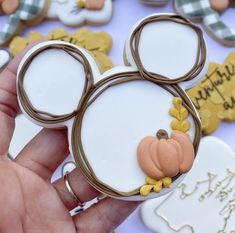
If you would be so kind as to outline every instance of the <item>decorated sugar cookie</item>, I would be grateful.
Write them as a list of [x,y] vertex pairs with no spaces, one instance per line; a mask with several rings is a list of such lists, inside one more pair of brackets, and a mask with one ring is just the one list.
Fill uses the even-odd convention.
[[101,75],[93,57],[82,48],[62,41],[52,41],[41,43],[30,50],[23,59],[18,70],[17,87],[20,106],[25,115],[34,122],[44,127],[55,128],[67,127],[71,153],[77,165],[83,174],[94,187],[106,195],[119,199],[130,200],[143,200],[163,195],[174,189],[184,177],[191,167],[196,154],[200,138],[200,121],[195,109],[185,91],[201,79],[206,71],[206,48],[202,33],[199,28],[183,17],[170,14],[155,14],[143,19],[134,26],[127,40],[124,54],[126,66],[116,67]]
[[52,0],[47,16],[50,19],[58,19],[64,24],[68,26],[77,26],[85,23],[96,24],[105,24],[111,19],[112,15],[112,0]]
[[[43,19],[46,9],[49,3],[49,1],[43,0],[4,0],[0,1],[0,8],[5,16],[6,14],[8,18],[6,23],[3,27],[3,28],[0,32],[0,46],[5,44],[6,43],[15,35],[22,29],[23,24],[28,24],[37,23],[41,20]],[[0,18],[2,17],[0,14]]]
[[15,158],[28,143],[39,133],[42,128],[41,127],[34,124],[26,118],[23,114],[20,114],[16,117],[15,126],[16,124],[15,129],[11,143],[9,149],[9,153],[12,158]]
[[212,233],[231,233],[235,231],[235,154],[229,146],[222,141],[214,137],[204,137],[201,141],[196,159],[192,169],[187,175],[183,182],[171,193],[164,197],[157,199],[150,200],[144,203],[141,209],[141,215],[144,223],[153,231],[159,233],[199,233],[203,232]]
[[0,50],[0,71],[4,69],[7,64],[9,63],[10,59],[10,53],[9,55],[8,51],[1,49]]
[[169,1],[170,0],[141,0],[142,2],[149,5],[160,6],[167,4]]
[[14,56],[21,52],[27,45],[31,43],[41,39],[48,40],[59,40],[69,42],[82,47],[89,51],[94,57],[101,71],[102,72],[106,71],[113,67],[112,61],[110,59],[107,54],[111,48],[112,44],[112,38],[108,33],[104,32],[92,32],[86,28],[76,30],[73,34],[69,34],[66,30],[62,29],[56,29],[51,32],[46,36],[44,36],[37,32],[30,32],[28,37],[26,38],[21,37],[17,36],[11,41],[9,45],[10,49],[10,53]]
[[220,14],[230,7],[234,7],[234,1],[228,0],[198,0],[194,1],[190,0],[175,0],[174,3],[176,11],[179,14],[193,20],[201,20],[207,31],[217,40],[221,43],[228,46],[235,46],[235,27],[231,28],[222,21]]
[[227,58],[223,64],[211,63],[209,64],[209,68],[207,73],[203,80],[193,88],[187,92],[193,103],[199,113],[202,123],[202,130],[204,134],[210,134],[214,132],[219,126],[221,121],[235,121],[235,91],[234,93],[235,85],[235,52],[232,52]]

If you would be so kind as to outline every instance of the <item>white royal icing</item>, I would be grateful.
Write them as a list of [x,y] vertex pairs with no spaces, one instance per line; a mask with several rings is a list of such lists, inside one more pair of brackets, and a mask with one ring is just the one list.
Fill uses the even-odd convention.
[[10,57],[9,53],[5,50],[0,50],[0,70],[4,68],[9,62],[10,61]]
[[[194,194],[191,195],[184,199],[180,198],[182,188],[177,188],[173,193],[161,198],[148,201],[143,204],[141,210],[141,215],[144,223],[153,231],[159,233],[173,233],[177,232],[184,233],[196,233],[207,232],[207,233],[224,232],[233,233],[235,229],[235,214],[232,212],[225,228],[225,218],[229,216],[229,213],[235,205],[234,197],[235,193],[235,176],[228,185],[228,179],[222,183],[220,187],[217,188],[215,192],[208,193],[203,201],[199,201],[200,196],[208,190],[208,182],[200,184]],[[187,175],[183,182],[186,186],[185,192],[192,192],[196,186],[196,182],[208,179],[208,171],[216,176],[211,185],[212,190],[215,188],[219,181],[221,181],[228,176],[227,169],[235,172],[235,154],[229,146],[222,141],[214,137],[204,137],[201,141],[198,153],[192,169]],[[218,195],[224,186],[226,191],[232,190],[225,197],[223,201]]]

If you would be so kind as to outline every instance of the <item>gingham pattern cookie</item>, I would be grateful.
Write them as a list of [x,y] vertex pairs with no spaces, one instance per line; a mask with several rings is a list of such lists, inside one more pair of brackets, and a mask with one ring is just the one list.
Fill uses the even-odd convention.
[[233,46],[235,46],[235,30],[234,30],[230,28],[221,20],[220,15],[219,13],[212,9],[211,5],[209,0],[175,0],[175,8],[178,13],[193,20],[194,19],[202,19],[202,21],[207,30],[218,40],[226,45]]
[[0,45],[1,45],[7,42],[19,29],[21,21],[26,21],[31,20],[38,16],[41,12],[43,10],[45,1],[43,0],[21,0],[18,8],[13,14],[9,15],[8,21],[7,22],[0,33]]
[[141,2],[143,2],[145,4],[157,6],[162,6],[168,3],[170,1],[168,0],[141,0]]

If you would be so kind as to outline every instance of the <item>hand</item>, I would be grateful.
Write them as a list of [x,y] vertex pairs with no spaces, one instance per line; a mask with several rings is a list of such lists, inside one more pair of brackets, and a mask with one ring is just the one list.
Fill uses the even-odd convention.
[[[0,138],[0,204],[1,208],[0,215],[0,233],[77,233],[105,233],[113,230],[137,207],[138,203],[132,202],[127,202],[106,198],[85,211],[72,217],[70,216],[69,211],[76,207],[76,203],[71,195],[68,191],[62,178],[51,184],[50,180],[53,173],[66,157],[69,153],[68,149],[67,134],[66,130],[59,130],[43,129],[20,153],[14,161],[10,161],[7,156],[9,145],[13,134],[15,122],[15,118],[19,110],[16,93],[16,71],[20,61],[26,51],[14,59],[0,75],[0,127],[1,131]],[[76,195],[84,202],[91,200],[100,194],[88,184],[77,168],[69,176],[69,180]]]

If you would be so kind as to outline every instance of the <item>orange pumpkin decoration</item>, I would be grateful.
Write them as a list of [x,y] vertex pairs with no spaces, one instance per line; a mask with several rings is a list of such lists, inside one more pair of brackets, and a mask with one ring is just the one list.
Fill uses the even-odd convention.
[[9,15],[15,12],[19,6],[20,2],[19,0],[0,0],[0,10],[4,11],[2,12],[4,13],[8,15]]
[[154,179],[161,179],[165,177],[173,177],[180,173],[188,172],[191,168],[195,157],[194,148],[192,143],[189,137],[185,133],[178,131],[174,131],[169,139],[167,132],[164,130],[159,130],[156,137],[149,136],[144,138],[139,144],[137,152],[139,165],[146,175]]

